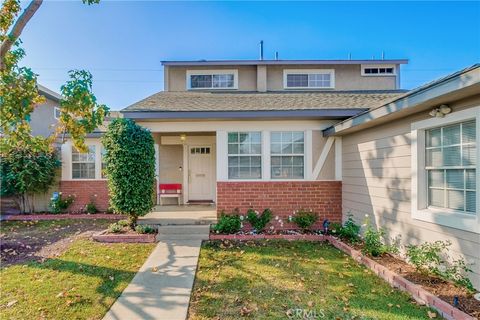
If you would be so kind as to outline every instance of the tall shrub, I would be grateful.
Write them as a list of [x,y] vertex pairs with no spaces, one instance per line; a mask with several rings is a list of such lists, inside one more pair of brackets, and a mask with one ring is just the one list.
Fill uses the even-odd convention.
[[129,215],[130,225],[134,227],[139,216],[147,214],[153,207],[155,172],[155,160],[154,141],[150,132],[146,129],[138,125],[133,120],[120,118],[115,120],[110,124],[106,133],[102,139],[102,142],[106,152],[104,160],[106,165],[105,170],[107,178],[109,191],[110,203],[111,208],[117,213]]
[[50,152],[36,151],[28,146],[12,148],[1,154],[0,168],[1,174],[1,196],[15,196],[22,212],[31,212],[35,211],[34,204],[34,198],[35,194],[39,194],[46,193],[53,184],[55,179],[56,169],[61,165],[55,152]]

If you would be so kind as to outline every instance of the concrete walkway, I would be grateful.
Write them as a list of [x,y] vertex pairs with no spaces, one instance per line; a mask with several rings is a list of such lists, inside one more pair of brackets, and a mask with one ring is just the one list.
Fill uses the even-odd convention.
[[155,319],[162,320],[182,320],[186,319],[193,284],[202,240],[208,238],[208,226],[182,226],[159,227],[159,237],[160,241],[145,263],[105,316],[103,320],[151,320]]

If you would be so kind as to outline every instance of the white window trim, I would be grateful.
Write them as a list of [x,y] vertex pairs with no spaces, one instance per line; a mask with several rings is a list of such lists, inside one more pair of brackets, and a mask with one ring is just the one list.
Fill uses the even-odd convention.
[[270,174],[270,179],[273,181],[277,181],[286,180],[283,178],[274,178],[271,176],[272,166],[271,161],[271,157],[281,157],[286,156],[284,157],[295,156],[302,156],[303,158],[303,177],[301,178],[287,178],[288,180],[297,181],[301,181],[305,180],[306,174],[306,147],[305,145],[306,135],[305,131],[295,130],[296,131],[290,130],[280,130],[282,131],[276,130],[278,131],[271,131],[269,132],[270,138],[270,148],[271,150],[271,136],[273,133],[294,132],[302,132],[303,134],[303,153],[298,153],[284,154],[280,153],[278,154],[274,154],[270,151],[270,160],[269,164]]
[[[335,88],[335,70],[333,69],[284,69],[283,72],[283,85],[284,89],[289,90],[306,90],[304,89],[317,90],[326,89],[326,90]],[[330,87],[308,87],[310,86],[304,87],[288,87],[287,82],[287,75],[291,75],[289,74],[330,74]]]
[[[361,67],[361,75],[367,77],[389,77],[396,76],[397,74],[397,69],[395,65],[383,64],[362,64]],[[393,68],[393,73],[383,74],[366,74],[364,70],[367,68]]]
[[[186,89],[189,90],[193,90],[197,91],[198,90],[203,91],[208,90],[206,91],[213,90],[237,90],[238,88],[238,69],[219,69],[217,70],[187,70],[186,75]],[[191,76],[194,75],[225,75],[227,74],[233,74],[234,76],[234,83],[233,87],[229,88],[217,88],[213,87],[209,88],[192,88],[191,85]]]
[[59,117],[57,117],[57,110],[60,114],[60,108],[58,107],[54,107],[53,113],[54,119],[59,120]]
[[[265,143],[264,134],[266,132],[259,130],[239,130],[235,131],[226,131],[227,139],[226,144],[227,160],[226,164],[227,170],[227,177],[228,181],[237,181],[241,182],[246,181],[264,181],[265,173],[264,167],[265,165],[264,156],[265,158],[264,143]],[[229,171],[228,160],[229,156],[241,156],[241,154],[228,154],[228,147],[229,144],[228,139],[228,134],[231,133],[236,133],[234,132],[240,133],[244,133],[257,132],[261,134],[261,143],[260,141],[261,149],[261,154],[243,154],[243,156],[259,156],[261,157],[260,161],[261,165],[260,178],[239,178],[237,179],[229,177]]]
[[[411,164],[412,168],[411,181],[411,215],[413,219],[420,220],[441,225],[476,233],[480,233],[480,203],[479,190],[480,172],[479,168],[480,150],[478,146],[478,140],[480,137],[480,106],[451,113],[443,118],[433,118],[411,123]],[[476,119],[477,158],[476,171],[476,214],[469,214],[449,209],[439,208],[427,208],[427,188],[425,164],[425,130],[441,126],[467,121],[468,120]]]

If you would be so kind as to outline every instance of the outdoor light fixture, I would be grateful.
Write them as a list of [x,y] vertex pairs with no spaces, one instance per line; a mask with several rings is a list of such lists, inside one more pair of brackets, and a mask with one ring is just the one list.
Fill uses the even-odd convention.
[[446,115],[450,113],[451,113],[452,109],[447,105],[445,104],[435,108],[429,112],[429,115],[433,117],[442,118]]
[[184,143],[185,143],[186,139],[186,135],[185,134],[181,134],[180,137],[181,142]]

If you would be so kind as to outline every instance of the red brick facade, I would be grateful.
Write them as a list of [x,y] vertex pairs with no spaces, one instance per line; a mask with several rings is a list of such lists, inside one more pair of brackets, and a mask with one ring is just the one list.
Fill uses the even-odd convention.
[[[342,217],[342,186],[341,181],[295,181],[281,182],[277,181],[259,182],[217,182],[217,213],[224,211],[227,213],[231,212],[237,207],[243,215],[250,208],[261,211],[269,207],[273,212],[273,217],[277,216],[281,217],[285,228],[293,227],[287,221],[289,215],[292,215],[293,211],[301,209],[311,209],[319,214],[319,221],[315,227],[320,227],[325,218],[333,222],[340,222]],[[276,220],[272,218],[272,222],[276,228],[282,228]]]
[[60,181],[60,191],[62,192],[62,196],[66,197],[72,194],[75,198],[75,200],[68,210],[71,212],[81,212],[85,210],[85,205],[92,200],[99,211],[107,211],[109,199],[108,194],[107,181],[103,180],[76,180],[74,181]]

